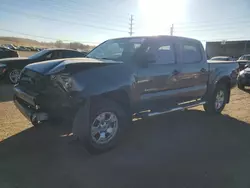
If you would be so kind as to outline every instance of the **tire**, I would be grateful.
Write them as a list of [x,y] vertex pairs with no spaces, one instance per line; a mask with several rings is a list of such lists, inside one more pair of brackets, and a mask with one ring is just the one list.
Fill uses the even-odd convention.
[[245,88],[245,86],[240,83],[238,83],[238,87],[240,90],[244,90]]
[[[224,84],[218,84],[212,96],[208,99],[207,103],[203,105],[204,109],[207,113],[214,114],[220,114],[224,108],[227,102],[228,97],[229,93],[228,90],[230,89]],[[220,96],[222,97],[217,97]],[[223,94],[223,98],[222,96]]]
[[[91,107],[89,121],[89,125],[83,125],[84,127],[82,131],[84,131],[83,137],[78,139],[82,139],[84,145],[89,152],[94,154],[98,154],[109,150],[113,148],[117,145],[121,138],[129,122],[128,117],[120,105],[113,101],[108,99],[103,98],[99,101],[94,103]],[[115,123],[111,123],[106,126],[104,122],[101,126],[101,121],[102,117],[106,116],[107,114],[107,120],[109,115],[111,120],[111,114]],[[101,141],[103,137],[107,138],[112,134],[114,135],[109,139],[111,140],[106,139],[107,142],[98,142],[98,140]],[[101,130],[103,125],[103,130],[100,131],[95,134],[98,126]],[[82,114],[78,114],[78,116],[80,115]]]
[[21,70],[17,69],[10,69],[12,70],[8,71],[7,75],[8,77],[8,81],[12,84],[16,84],[18,81],[20,74]]

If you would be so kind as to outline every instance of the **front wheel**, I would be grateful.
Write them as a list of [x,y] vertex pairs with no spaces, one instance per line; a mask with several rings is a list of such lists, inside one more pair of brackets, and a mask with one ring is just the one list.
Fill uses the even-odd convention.
[[127,126],[128,120],[127,116],[123,109],[122,109],[120,105],[113,101],[108,99],[103,99],[97,102],[96,102],[91,106],[90,117],[89,125],[81,125],[84,126],[83,130],[85,133],[82,139],[83,143],[89,151],[93,153],[97,153],[104,152],[116,146],[118,143],[121,137],[124,132],[125,126]]
[[207,103],[203,105],[205,111],[212,114],[220,114],[224,108],[227,102],[228,97],[229,94],[228,89],[230,89],[223,84],[219,84],[216,88],[214,94],[208,99]]
[[12,84],[16,84],[18,81],[20,76],[20,72],[22,72],[18,69],[13,69],[9,71],[8,74],[8,78],[10,83]]

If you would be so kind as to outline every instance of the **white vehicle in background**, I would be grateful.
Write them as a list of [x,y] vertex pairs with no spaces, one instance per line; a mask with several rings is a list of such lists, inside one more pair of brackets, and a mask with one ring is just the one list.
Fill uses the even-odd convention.
[[209,60],[214,61],[235,61],[232,57],[228,56],[216,56],[214,57],[213,57]]

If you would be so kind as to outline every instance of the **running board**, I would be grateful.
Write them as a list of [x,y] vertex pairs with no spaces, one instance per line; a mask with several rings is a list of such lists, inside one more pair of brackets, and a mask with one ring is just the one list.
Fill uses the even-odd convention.
[[207,102],[202,101],[204,102],[201,102],[185,106],[181,107],[177,107],[166,111],[158,112],[151,112],[146,115],[150,117],[160,115],[173,112],[178,111],[182,111],[188,108],[190,108],[195,107],[201,105],[203,105]]

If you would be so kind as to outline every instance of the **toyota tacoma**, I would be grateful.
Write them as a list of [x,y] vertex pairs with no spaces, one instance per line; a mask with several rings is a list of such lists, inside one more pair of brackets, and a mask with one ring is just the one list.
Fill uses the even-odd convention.
[[185,109],[199,105],[203,105],[206,112],[213,114],[220,114],[230,99],[230,90],[236,83],[238,64],[234,62],[208,62],[202,44],[197,40],[187,38],[171,36],[152,36],[148,37],[135,37],[111,39],[104,42],[95,48],[84,58],[61,59],[35,63],[28,65],[23,69],[18,83],[14,87],[14,101],[17,107],[34,125],[55,119],[72,119],[72,129],[73,135],[82,141],[89,150],[101,152],[114,147],[130,123],[133,117],[145,118]]

